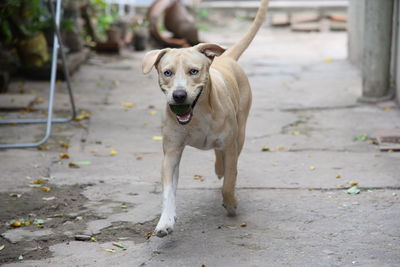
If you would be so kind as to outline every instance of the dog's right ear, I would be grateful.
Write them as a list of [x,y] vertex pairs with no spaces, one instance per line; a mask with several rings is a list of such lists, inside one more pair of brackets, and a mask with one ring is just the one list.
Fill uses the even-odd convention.
[[154,50],[150,51],[147,53],[145,55],[142,62],[142,70],[144,74],[146,74],[150,72],[153,66],[154,66],[158,63],[161,58],[169,49],[163,49],[161,50]]

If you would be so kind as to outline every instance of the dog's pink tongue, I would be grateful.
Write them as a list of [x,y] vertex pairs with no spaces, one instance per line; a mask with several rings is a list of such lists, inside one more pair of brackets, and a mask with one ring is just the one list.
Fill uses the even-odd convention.
[[190,117],[191,116],[190,112],[184,115],[178,116],[178,118],[182,121],[187,121]]

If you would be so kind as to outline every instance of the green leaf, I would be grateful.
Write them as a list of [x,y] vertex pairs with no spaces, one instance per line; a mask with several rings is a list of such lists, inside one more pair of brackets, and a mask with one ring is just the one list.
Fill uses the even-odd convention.
[[351,187],[346,191],[348,195],[349,194],[354,195],[359,194],[361,190],[356,186],[353,186]]

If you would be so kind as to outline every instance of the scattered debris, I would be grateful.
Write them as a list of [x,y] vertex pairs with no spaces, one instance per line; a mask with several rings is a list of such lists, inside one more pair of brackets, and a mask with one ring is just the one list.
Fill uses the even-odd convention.
[[0,247],[0,251],[2,251],[5,247],[5,245],[1,245]]
[[18,258],[18,260],[22,261],[24,258],[21,254]]
[[246,222],[242,222],[240,225],[240,227],[247,227],[247,223]]
[[283,146],[279,146],[278,145],[277,150],[281,151],[285,150],[285,147]]
[[91,237],[90,240],[92,242],[97,242],[97,241],[96,237]]
[[80,166],[83,165],[89,165],[93,162],[89,161],[77,161],[79,162],[76,162],[74,163]]
[[91,240],[92,237],[88,235],[79,234],[74,236],[75,240],[80,241],[87,241]]
[[56,199],[56,197],[54,196],[50,197],[43,197],[42,199],[46,201],[50,201]]
[[154,136],[153,135],[152,140],[159,141],[160,141],[164,138],[161,136]]
[[147,240],[151,238],[152,235],[153,237],[153,232],[149,231],[151,232],[147,232],[146,234],[146,238]]
[[331,63],[332,62],[332,58],[328,57],[326,58],[325,59],[326,64],[327,63]]
[[125,248],[126,246],[120,243],[114,242],[112,242],[112,246],[113,245],[119,248]]
[[86,120],[84,119],[89,119],[91,115],[91,113],[87,111],[83,110],[81,110],[79,116],[78,114],[75,118],[76,121]]
[[311,166],[310,165],[309,170],[313,171],[317,168],[315,166]]
[[109,154],[110,156],[114,156],[118,154],[118,152],[113,148],[112,148]]
[[35,219],[32,224],[36,226],[42,226],[44,224],[44,220],[40,219]]
[[341,176],[342,175],[338,174],[334,177],[337,179],[341,178]]
[[262,151],[264,152],[271,151],[270,149],[271,148],[267,146],[263,146],[261,150]]
[[61,147],[66,149],[70,148],[70,145],[67,143],[61,142],[60,145]]
[[67,165],[71,168],[80,168],[78,164],[71,162]]
[[275,167],[276,166],[278,166],[278,163],[276,162],[272,162],[272,164],[271,165]]
[[149,113],[151,115],[156,115],[157,113],[157,111],[155,110],[150,110]]
[[60,153],[59,156],[59,158],[64,159],[69,159],[70,158],[69,154],[65,153]]
[[115,249],[105,249],[105,251],[113,253],[117,252],[116,251]]
[[11,193],[8,195],[11,197],[15,197],[20,198],[22,195],[23,194]]
[[47,192],[51,191],[51,188],[47,186],[43,186],[39,188],[41,189],[39,190],[45,191],[43,192]]
[[353,186],[349,188],[346,192],[348,194],[354,195],[359,194],[361,190],[356,186]]
[[351,181],[348,183],[352,186],[356,186],[359,184],[357,183],[359,182]]
[[37,179],[31,182],[33,184],[42,184],[46,182],[45,180],[41,179]]
[[360,134],[362,135],[355,136],[353,140],[356,141],[364,141],[368,140],[369,137],[368,134]]
[[123,204],[119,206],[121,207],[119,208],[124,209],[128,209],[128,206],[124,204]]
[[136,160],[142,160],[144,158],[142,156],[138,155],[136,156]]
[[193,174],[193,179],[196,180],[198,180],[202,182],[204,181],[204,177],[200,175],[195,174],[194,176]]
[[123,105],[125,111],[127,111],[131,108],[135,106],[135,104],[134,103],[126,102],[121,104]]

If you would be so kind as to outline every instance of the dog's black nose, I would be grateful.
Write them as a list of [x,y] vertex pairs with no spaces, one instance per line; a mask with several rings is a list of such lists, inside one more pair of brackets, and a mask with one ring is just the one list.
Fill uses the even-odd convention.
[[176,103],[181,104],[185,102],[187,96],[187,92],[184,90],[178,89],[180,90],[175,90],[173,93],[173,99],[174,99]]

